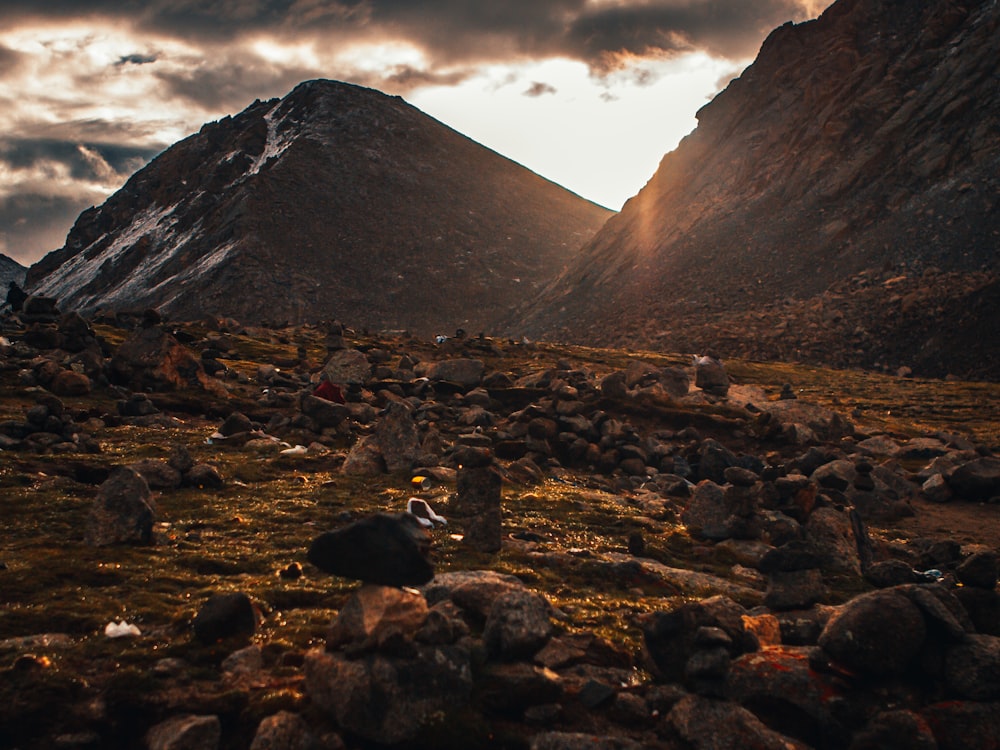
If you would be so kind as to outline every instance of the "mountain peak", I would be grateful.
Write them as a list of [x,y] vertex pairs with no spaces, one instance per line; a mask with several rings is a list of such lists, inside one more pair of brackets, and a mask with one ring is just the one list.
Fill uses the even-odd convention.
[[442,125],[399,98],[337,81],[315,80],[300,84],[282,99],[254,102],[241,113],[209,124],[157,157],[102,206],[82,213],[63,247],[31,268],[28,281],[34,291],[58,297],[64,306],[89,312],[99,307],[153,307],[180,319],[223,314],[251,322],[300,322],[334,318],[376,328],[405,328],[429,333],[461,327],[487,331],[507,315],[510,304],[546,284],[611,214]]

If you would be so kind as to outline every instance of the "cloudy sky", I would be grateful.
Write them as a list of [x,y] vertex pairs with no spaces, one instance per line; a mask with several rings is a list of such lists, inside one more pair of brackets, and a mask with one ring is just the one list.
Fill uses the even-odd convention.
[[814,17],[828,2],[822,0],[297,0],[0,0],[0,251],[27,265],[60,246],[80,210],[100,204],[153,156],[209,121],[241,110],[254,100],[282,96],[303,80],[322,77],[358,83],[401,96],[430,115],[591,200],[616,209],[645,184],[662,156],[695,126],[694,113],[752,60],[766,34],[781,23]]

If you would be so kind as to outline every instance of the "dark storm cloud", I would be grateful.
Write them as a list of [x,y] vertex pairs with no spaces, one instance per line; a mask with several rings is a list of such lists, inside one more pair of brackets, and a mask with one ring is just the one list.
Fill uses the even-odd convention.
[[331,43],[362,38],[406,40],[423,48],[432,60],[444,64],[527,57],[565,56],[582,60],[597,70],[607,69],[610,61],[623,55],[671,54],[699,48],[719,57],[743,58],[754,54],[764,33],[788,20],[805,18],[801,0],[651,0],[602,6],[588,4],[587,0],[511,0],[501,3],[472,0],[343,0],[337,3],[326,0],[169,0],[123,4],[106,0],[90,2],[41,2],[10,0],[0,8],[0,23],[27,16],[52,18],[85,16],[111,18],[157,35],[176,36],[193,43],[223,42],[262,33],[288,40],[310,36]]
[[162,149],[157,147],[143,148],[126,145],[103,143],[87,143],[47,139],[16,138],[0,143],[0,165],[16,172],[38,168],[44,169],[62,165],[69,177],[75,180],[97,182],[109,178],[108,169],[123,182],[140,165],[146,163]]
[[0,44],[0,70],[8,74],[20,65],[23,59],[23,55]]
[[81,212],[94,203],[87,197],[70,197],[25,193],[6,198],[0,197],[0,251],[23,265],[29,265],[46,253],[59,248],[64,244],[67,232]]
[[158,58],[158,56],[154,54],[144,55],[136,53],[120,57],[116,65],[120,66],[129,64],[140,65],[154,63]]
[[547,94],[553,94],[557,93],[557,89],[550,84],[542,82],[533,82],[530,86],[523,94],[529,97],[538,97]]
[[796,0],[764,0],[760,2],[747,2],[743,0],[705,0],[701,2],[662,2],[638,5],[615,6],[582,15],[575,20],[566,36],[570,47],[577,56],[599,68],[618,55],[642,56],[696,50],[702,50],[719,57],[736,58],[752,56],[757,50],[764,33],[788,20],[800,20],[806,15]]
[[87,143],[40,138],[17,138],[0,141],[0,171],[12,176],[0,192],[0,251],[23,264],[29,264],[48,252],[62,246],[68,229],[82,210],[105,199],[109,188],[115,188],[158,153],[159,148],[142,148],[111,143]]
[[158,71],[154,74],[166,87],[166,93],[196,103],[205,110],[230,112],[242,110],[263,92],[269,92],[274,95],[284,95],[302,81],[317,77],[317,71],[311,68],[297,67],[278,67],[251,58],[235,59],[212,58],[201,65],[182,70]]

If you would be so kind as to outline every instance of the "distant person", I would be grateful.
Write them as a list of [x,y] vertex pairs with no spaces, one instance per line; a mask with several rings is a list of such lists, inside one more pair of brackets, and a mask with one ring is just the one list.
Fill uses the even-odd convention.
[[28,296],[14,280],[10,281],[8,291],[6,297],[6,303],[10,306],[12,311],[16,313],[22,310],[24,302]]
[[317,388],[313,391],[313,395],[320,398],[337,403],[342,404],[346,403],[346,399],[340,386],[331,382],[324,371],[320,377],[320,382]]

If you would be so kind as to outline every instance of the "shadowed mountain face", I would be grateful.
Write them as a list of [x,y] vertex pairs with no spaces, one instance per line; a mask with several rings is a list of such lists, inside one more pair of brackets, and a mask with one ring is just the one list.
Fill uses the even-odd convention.
[[430,333],[464,328],[491,331],[512,305],[537,293],[611,214],[451,130],[398,98],[331,80],[302,83],[284,99],[255,103],[237,116],[212,123],[159,156],[100,207],[81,214],[64,245],[31,268],[27,282],[32,291],[57,297],[64,309],[156,307],[176,319],[194,319],[206,315],[232,316],[248,323],[304,322],[336,317],[352,325]]
[[0,253],[0,302],[2,302],[2,295],[5,295],[10,282],[14,281],[19,284],[23,283],[27,269],[8,256]]
[[685,351],[715,348],[723,355],[796,358],[839,365],[911,365],[918,374],[943,375],[949,372],[1000,377],[1000,356],[994,328],[1000,306],[997,278],[1000,237],[1000,4],[983,0],[839,0],[815,21],[779,27],[766,40],[755,63],[699,113],[699,127],[663,159],[653,179],[595,237],[556,282],[521,316],[529,333],[573,341],[628,343]]

